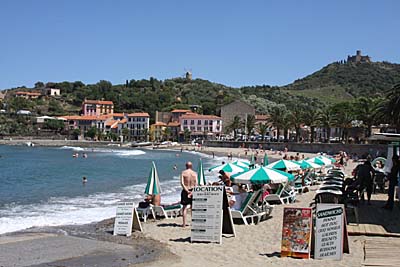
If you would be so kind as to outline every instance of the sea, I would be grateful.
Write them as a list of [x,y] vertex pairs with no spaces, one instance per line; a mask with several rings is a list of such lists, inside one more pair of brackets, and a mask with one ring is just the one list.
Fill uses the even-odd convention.
[[[146,183],[154,160],[161,184],[162,203],[173,203],[179,201],[181,188],[179,176],[187,161],[193,162],[195,171],[201,158],[205,170],[212,166],[221,164],[222,159],[195,152],[158,150],[124,149],[102,148],[59,147],[0,146],[0,234],[22,230],[33,227],[41,227],[91,223],[115,216],[117,202],[125,200],[132,200],[137,203],[143,199]],[[216,180],[215,174],[205,171],[208,180]],[[82,183],[83,176],[87,177],[87,183]],[[80,155],[76,158],[72,155],[76,153]],[[83,153],[87,154],[87,158],[82,157]]]

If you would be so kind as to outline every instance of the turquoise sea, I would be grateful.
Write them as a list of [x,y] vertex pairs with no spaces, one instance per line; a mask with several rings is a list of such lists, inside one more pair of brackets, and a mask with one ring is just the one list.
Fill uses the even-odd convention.
[[[162,188],[162,202],[168,203],[179,201],[180,190],[179,174],[183,169],[186,161],[193,161],[195,171],[201,157],[205,168],[218,164],[222,160],[197,153],[154,150],[65,147],[58,148],[13,146],[0,146],[0,234],[25,229],[31,227],[38,227],[71,224],[81,224],[98,221],[115,215],[116,202],[127,199],[138,202],[143,198],[145,186],[150,170],[152,160],[156,164]],[[84,185],[81,180],[84,175],[89,181]],[[73,153],[79,153],[79,158],[72,158]],[[82,157],[83,152],[87,154],[87,158]],[[206,173],[213,179],[212,174]],[[178,168],[174,169],[175,163]]]

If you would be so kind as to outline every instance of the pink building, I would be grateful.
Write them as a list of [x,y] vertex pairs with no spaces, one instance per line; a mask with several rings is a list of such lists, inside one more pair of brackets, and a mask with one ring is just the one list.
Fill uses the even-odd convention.
[[82,104],[82,115],[85,116],[97,116],[104,115],[113,114],[114,108],[113,103],[112,101],[94,100],[84,100]]
[[212,136],[219,136],[222,132],[222,118],[214,115],[202,115],[194,113],[189,112],[179,117],[180,127],[180,132],[183,133],[185,129],[189,130],[192,136],[205,136],[203,135]]

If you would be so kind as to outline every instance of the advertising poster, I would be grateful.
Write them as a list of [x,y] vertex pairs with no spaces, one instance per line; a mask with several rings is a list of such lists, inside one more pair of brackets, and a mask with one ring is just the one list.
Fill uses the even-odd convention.
[[199,186],[194,188],[193,192],[192,217],[191,241],[213,242],[220,243],[222,242],[223,196],[225,190],[222,186]]
[[344,229],[344,206],[336,204],[317,204],[316,219],[315,247],[314,255],[316,259],[326,259],[341,260],[343,255]]
[[122,235],[131,236],[132,232],[132,228],[139,231],[143,231],[135,208],[135,203],[133,202],[120,202],[117,207],[115,220],[114,225],[114,235]]
[[281,257],[293,257],[306,259],[310,258],[311,243],[312,221],[312,212],[311,208],[291,208],[285,207],[283,217],[282,239],[281,246]]

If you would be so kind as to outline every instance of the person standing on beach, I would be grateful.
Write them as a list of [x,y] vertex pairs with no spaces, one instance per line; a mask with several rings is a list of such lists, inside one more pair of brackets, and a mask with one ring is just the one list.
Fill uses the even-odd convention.
[[193,188],[197,185],[197,174],[192,169],[192,163],[187,161],[186,166],[186,170],[184,170],[181,174],[181,184],[182,188],[181,197],[181,203],[183,206],[182,212],[183,214],[183,222],[182,226],[185,227],[187,226],[186,222],[187,214],[187,206],[192,204],[192,192]]
[[395,154],[394,154],[392,158],[393,164],[390,172],[388,176],[389,181],[388,198],[386,205],[382,208],[392,210],[394,205],[395,186],[398,184],[398,178],[400,169],[400,165],[399,156]]
[[361,200],[364,201],[364,194],[363,190],[366,189],[367,193],[368,203],[369,206],[371,204],[370,201],[372,193],[373,185],[373,179],[375,172],[369,160],[367,160],[363,164],[356,167],[357,171],[357,178],[359,179],[360,183],[359,193],[360,193]]

